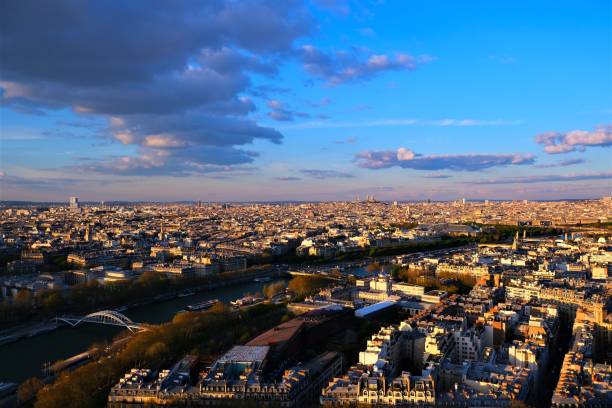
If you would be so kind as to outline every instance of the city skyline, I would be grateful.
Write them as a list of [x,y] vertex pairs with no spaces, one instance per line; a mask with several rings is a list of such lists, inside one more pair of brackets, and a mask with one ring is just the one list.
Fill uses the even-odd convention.
[[611,248],[610,196],[599,200],[545,201],[383,203],[378,201],[224,205],[174,205],[147,203],[116,203],[110,206],[82,205],[78,197],[71,197],[70,205],[14,205],[2,202],[0,208],[0,362],[0,406],[41,408],[74,406],[201,405],[237,406],[236,400],[272,407],[394,406],[445,407],[488,406],[554,408],[610,405],[612,371],[610,345],[612,325],[610,276]]
[[2,2],[0,54],[0,200],[66,201],[76,195],[82,201],[208,201],[349,200],[369,194],[383,200],[530,199],[542,200],[596,198],[611,195],[612,81],[610,2],[475,3],[322,1],[181,3],[170,8],[162,2],[42,4]]

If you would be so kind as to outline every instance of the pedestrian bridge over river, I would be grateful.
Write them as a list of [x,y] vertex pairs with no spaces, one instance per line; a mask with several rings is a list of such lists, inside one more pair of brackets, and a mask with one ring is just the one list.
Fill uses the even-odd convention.
[[114,310],[103,310],[101,311],[95,312],[82,317],[72,316],[68,316],[56,317],[55,320],[57,321],[66,323],[73,327],[83,323],[91,323],[115,326],[124,327],[134,333],[147,330],[146,326],[142,324],[134,322],[126,316]]

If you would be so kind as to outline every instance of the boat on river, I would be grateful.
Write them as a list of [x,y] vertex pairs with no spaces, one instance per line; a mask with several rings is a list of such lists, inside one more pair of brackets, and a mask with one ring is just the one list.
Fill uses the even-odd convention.
[[248,295],[231,302],[229,303],[235,307],[246,307],[255,305],[261,303],[266,299],[262,297],[257,297],[249,295]]
[[195,291],[191,290],[187,290],[179,292],[177,296],[180,298],[185,297],[191,296],[195,294]]
[[186,311],[195,312],[206,310],[210,308],[214,305],[219,302],[219,299],[211,299],[213,300],[209,300],[192,304],[186,306],[184,310]]

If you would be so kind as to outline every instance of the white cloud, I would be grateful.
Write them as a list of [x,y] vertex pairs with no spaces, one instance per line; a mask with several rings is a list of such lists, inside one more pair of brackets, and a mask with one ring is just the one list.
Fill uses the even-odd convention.
[[595,146],[606,147],[612,146],[612,125],[605,125],[596,128],[594,131],[574,130],[565,133],[559,132],[547,132],[535,136],[535,142],[544,145],[544,152],[551,154],[558,154],[576,151],[582,151],[589,147]]
[[519,177],[507,177],[489,180],[481,180],[471,183],[484,185],[493,184],[526,184],[537,183],[560,182],[568,182],[588,180],[601,180],[612,179],[612,172],[605,172],[601,173],[588,173],[578,174],[556,175],[538,175]]
[[345,83],[358,82],[370,79],[384,72],[393,71],[413,71],[417,66],[431,62],[436,58],[428,55],[414,56],[403,53],[396,53],[395,55],[383,54],[362,55],[360,51],[355,50],[349,51],[344,50],[333,52],[325,52],[312,45],[306,44],[299,50],[298,55],[306,71],[312,75],[325,81],[328,85],[333,86]]
[[383,151],[364,151],[357,154],[355,159],[359,167],[370,169],[380,169],[394,167],[408,168],[418,170],[426,170],[430,171],[443,170],[468,171],[476,171],[494,167],[500,167],[512,165],[520,165],[533,164],[535,160],[535,156],[528,154],[457,154],[435,155],[422,155],[414,153],[412,150],[401,147],[395,151],[391,150]]
[[401,147],[397,150],[397,160],[403,161],[404,160],[410,160],[414,159],[415,155],[415,154],[412,150]]

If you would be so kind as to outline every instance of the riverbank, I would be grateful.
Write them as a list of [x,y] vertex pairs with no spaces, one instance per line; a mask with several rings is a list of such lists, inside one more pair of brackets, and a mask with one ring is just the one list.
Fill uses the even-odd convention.
[[222,308],[215,308],[203,313],[182,314],[166,325],[158,326],[133,338],[128,344],[110,358],[104,358],[82,366],[57,378],[53,384],[42,389],[37,395],[37,405],[49,407],[64,407],[73,405],[76,400],[79,405],[88,407],[105,406],[109,390],[125,372],[135,366],[146,367],[156,370],[167,367],[185,354],[195,352],[205,361],[210,361],[237,342],[252,338],[256,335],[277,325],[282,321],[291,317],[284,306],[263,305],[244,311],[234,311]]
[[[118,327],[93,324],[86,324],[75,327],[61,326],[55,330],[30,337],[23,337],[18,341],[0,346],[0,381],[20,383],[28,378],[42,375],[42,368],[55,362],[67,359],[94,346],[102,349],[110,345],[123,330]],[[178,312],[184,309],[187,305],[212,299],[218,299],[225,303],[235,300],[249,294],[254,294],[263,291],[263,287],[269,283],[261,283],[255,282],[251,279],[246,279],[239,283],[235,283],[231,285],[223,284],[209,290],[203,290],[187,297],[177,297],[167,300],[162,300],[136,307],[132,307],[121,312],[135,322],[153,324],[161,324],[171,321]],[[270,283],[276,282],[284,278],[273,279]]]
[[[18,341],[27,337],[32,337],[56,330],[64,325],[52,319],[41,322],[37,322],[30,324],[22,325],[0,331],[0,347],[6,344]],[[215,282],[206,283],[201,285],[188,287],[188,290],[194,293],[198,293],[202,292],[253,281],[255,279],[281,277],[286,273],[276,268],[270,268],[268,269],[256,270],[244,275],[228,278]],[[178,298],[186,289],[182,288],[143,299],[136,300],[127,304],[117,305],[112,309],[118,310],[122,313],[133,308],[145,306]]]
[[25,337],[31,337],[52,331],[58,328],[60,325],[59,323],[52,321],[48,321],[44,322],[31,325],[21,326],[14,328],[5,330],[0,333],[0,347],[5,344],[11,343],[19,340]]
[[[266,278],[280,278],[286,275],[286,272],[274,268],[266,270],[258,271],[248,275],[222,280],[217,282],[200,285],[187,288],[187,289],[195,294],[220,288],[255,281],[255,279]],[[140,307],[163,301],[179,298],[184,293],[186,289],[182,289],[173,291],[158,295],[143,301],[141,300],[120,306],[121,312],[137,307]]]
[[[200,285],[185,287],[181,287],[171,291],[135,300],[125,304],[118,304],[108,307],[123,313],[128,310],[178,298],[188,290],[195,293],[199,293],[233,285],[243,284],[260,278],[275,277],[279,278],[289,274],[288,270],[277,265],[268,268],[260,269],[251,269],[246,273],[236,276],[220,275],[221,280],[214,282],[208,282]],[[344,270],[351,270],[365,266],[371,262],[388,263],[397,255],[387,255],[374,257],[363,257],[358,259],[337,261],[333,259],[320,263],[292,265],[292,274],[308,275],[322,275],[328,277],[323,271],[339,267]],[[0,346],[29,337],[55,330],[62,326],[52,320],[47,320],[0,331]],[[461,245],[421,251],[421,253],[431,255],[447,252],[454,252],[476,245],[471,243]],[[402,249],[407,250],[406,254],[415,253],[415,249],[422,249],[418,247],[412,246]],[[84,316],[88,313],[80,313]],[[98,310],[104,309],[101,306]]]

